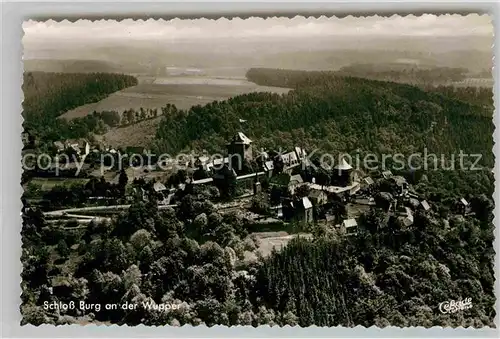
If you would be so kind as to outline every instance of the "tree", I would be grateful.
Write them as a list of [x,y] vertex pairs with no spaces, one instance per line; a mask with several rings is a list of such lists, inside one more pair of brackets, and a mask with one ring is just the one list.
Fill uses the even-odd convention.
[[64,258],[65,258],[70,254],[70,250],[64,239],[60,239],[57,246],[57,250],[60,256]]
[[255,195],[252,199],[252,203],[251,208],[255,213],[264,214],[269,214],[270,212],[270,207],[267,194],[263,193],[262,193]]
[[281,199],[288,196],[288,189],[280,186],[273,185],[272,187],[271,185],[270,196],[270,202],[273,206],[277,205],[281,203]]
[[130,243],[133,245],[136,250],[140,250],[151,243],[151,235],[148,231],[144,229],[140,229],[133,234],[130,239]]
[[119,182],[118,184],[122,197],[125,193],[125,188],[128,183],[128,177],[126,173],[125,169],[122,168],[119,175]]
[[133,285],[140,286],[141,284],[141,280],[142,274],[139,268],[135,265],[131,265],[127,270],[123,272],[122,277],[122,282],[123,280],[125,290],[129,290]]
[[119,113],[115,111],[104,111],[100,113],[101,118],[105,124],[111,127],[117,127],[120,123],[121,118]]
[[301,185],[295,189],[295,196],[298,198],[300,198],[308,196],[311,190],[309,186],[307,185]]
[[126,115],[126,119],[129,124],[133,124],[135,121],[136,120],[135,117],[134,111],[131,109],[125,112]]
[[50,324],[51,322],[50,318],[46,316],[44,309],[40,306],[30,305],[24,305],[20,307],[22,316],[21,325],[31,324],[32,325],[37,326],[41,325]]

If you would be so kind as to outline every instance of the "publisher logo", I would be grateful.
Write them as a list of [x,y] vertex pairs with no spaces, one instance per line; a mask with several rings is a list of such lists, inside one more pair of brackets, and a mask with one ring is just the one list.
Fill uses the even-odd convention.
[[459,311],[461,311],[472,308],[472,298],[465,298],[467,299],[456,301],[455,300],[447,301],[443,302],[439,304],[439,310],[444,314],[450,313],[455,313]]

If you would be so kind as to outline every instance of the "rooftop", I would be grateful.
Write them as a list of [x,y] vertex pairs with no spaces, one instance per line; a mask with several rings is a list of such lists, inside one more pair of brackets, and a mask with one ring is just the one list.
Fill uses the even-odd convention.
[[320,197],[322,195],[327,194],[324,191],[320,190],[311,190],[309,193],[309,197],[316,198]]
[[370,185],[374,184],[374,180],[370,177],[366,177],[365,179],[364,177],[364,182],[369,185]]
[[153,186],[153,189],[157,192],[163,191],[167,189],[166,188],[165,185],[160,182],[155,182]]
[[352,166],[348,164],[344,158],[342,158],[340,162],[334,168],[334,169],[341,170],[351,170],[352,168]]
[[382,176],[386,179],[388,179],[393,176],[392,172],[388,170],[387,171],[383,171],[382,174]]
[[273,170],[274,168],[274,162],[270,160],[271,161],[266,161],[264,165],[264,169],[267,171]]
[[288,165],[294,163],[298,162],[297,154],[293,151],[291,152],[285,153],[280,155],[282,162]]
[[301,200],[301,202],[304,208],[307,209],[311,208],[313,207],[311,202],[308,197],[303,197]]
[[306,155],[306,154],[305,150],[299,147],[295,147],[295,152],[300,159],[304,158]]
[[328,192],[337,194],[359,189],[359,184],[358,182],[354,182],[350,185],[345,187],[333,186],[324,186],[317,184],[308,183],[308,185],[311,189],[316,190],[323,190]]
[[343,224],[345,228],[356,227],[357,225],[357,223],[355,219],[348,219],[343,221]]
[[400,176],[392,176],[391,179],[395,181],[397,185],[401,186],[407,183],[406,179],[404,177]]
[[300,183],[299,184],[304,182],[300,174],[298,174],[290,176],[290,180],[289,183],[292,184],[296,184]]
[[422,206],[426,211],[430,209],[430,206],[426,200],[423,200],[421,203]]
[[231,142],[234,143],[239,143],[248,145],[252,143],[252,139],[251,141],[244,133],[240,132],[238,132],[233,138]]

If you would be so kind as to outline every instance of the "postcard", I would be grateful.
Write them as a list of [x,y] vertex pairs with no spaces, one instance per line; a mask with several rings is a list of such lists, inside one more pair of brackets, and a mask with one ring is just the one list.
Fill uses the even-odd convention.
[[292,17],[149,20],[24,21],[22,170],[23,175],[21,310],[23,325],[104,324],[162,326],[308,326],[495,327],[493,192],[493,27],[490,15],[439,15],[402,16]]

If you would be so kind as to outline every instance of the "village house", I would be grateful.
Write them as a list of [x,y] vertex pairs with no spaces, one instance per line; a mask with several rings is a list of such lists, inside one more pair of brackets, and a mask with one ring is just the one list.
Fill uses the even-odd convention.
[[29,149],[34,147],[38,145],[39,144],[37,139],[36,139],[34,135],[31,134],[29,129],[28,128],[24,128],[26,129],[22,132],[21,136],[23,144],[23,149]]
[[383,171],[382,174],[383,178],[387,180],[391,178],[393,175],[391,171],[389,170],[385,171]]
[[457,213],[465,215],[466,214],[470,212],[470,207],[469,202],[464,198],[462,198],[458,200],[456,204],[455,203]]
[[373,179],[370,177],[365,177],[363,180],[363,184],[367,187],[369,187],[375,183]]
[[413,209],[417,209],[417,208],[421,207],[421,203],[418,199],[414,198],[409,198],[408,201],[409,203]]
[[275,212],[274,213],[276,217],[281,219],[282,218],[284,217],[283,210],[283,206],[284,205],[280,204],[276,206],[272,206],[270,209]]
[[57,151],[58,152],[62,152],[71,149],[77,153],[75,154],[82,155],[80,156],[88,155],[90,152],[91,147],[88,141],[87,141],[83,139],[68,139],[63,142],[61,141],[55,141],[53,144]]
[[381,192],[375,196],[375,202],[377,207],[380,208],[386,212],[388,212],[394,207],[395,203],[395,201],[393,195],[388,192]]
[[272,177],[274,168],[274,162],[271,160],[267,160],[269,161],[265,161],[263,165],[263,169],[268,175],[268,177]]
[[56,142],[53,142],[54,147],[56,148],[57,152],[61,152],[65,150],[65,146],[63,142],[59,141],[54,141]]
[[304,183],[304,182],[300,174],[296,174],[289,177],[288,188],[289,192],[293,195],[294,194],[297,187]]
[[327,223],[328,224],[332,224],[334,223],[336,219],[335,215],[328,213],[325,214],[325,219]]
[[86,140],[80,139],[70,139],[66,141],[66,149],[71,148],[79,155],[86,155],[90,153],[90,145]]
[[208,156],[204,155],[196,158],[193,164],[195,168],[207,171],[210,171],[211,169],[209,165],[209,161],[210,159]]
[[405,195],[408,193],[408,184],[405,178],[401,176],[392,176],[391,179],[392,180],[396,183],[396,185],[398,188],[397,194],[400,195],[404,196]]
[[295,212],[295,220],[302,223],[308,223],[313,222],[313,206],[311,202],[308,197],[304,197],[294,202]]
[[175,193],[168,193],[167,195],[166,193],[164,197],[163,195],[163,199],[157,202],[161,205],[171,205],[175,196]]
[[159,200],[163,200],[168,195],[168,191],[166,187],[163,183],[159,182],[155,182],[153,185],[153,190],[157,193],[160,198]]
[[311,202],[308,197],[302,197],[304,198],[294,199],[288,198],[284,199],[277,211],[278,215],[281,211],[282,216],[285,221],[295,221],[301,223],[308,223],[314,220],[313,210],[313,206]]
[[252,173],[239,176],[236,177],[236,181],[238,182],[238,185],[246,190],[252,190],[255,195],[257,190],[258,191],[260,192],[261,188],[260,177],[262,177],[266,174],[263,172],[258,172],[256,173]]
[[314,206],[320,206],[328,203],[328,196],[326,192],[322,190],[311,190],[308,196]]
[[277,155],[276,161],[282,165],[282,171],[285,173],[291,174],[294,168],[302,164],[306,159],[307,154],[305,150],[300,147],[295,147],[293,151]]
[[311,190],[322,190],[328,193],[333,194],[345,201],[351,199],[351,197],[358,193],[360,189],[360,185],[358,182],[354,182],[349,186],[342,187],[340,186],[329,186],[321,185],[314,183],[305,183]]
[[287,170],[290,170],[300,164],[297,154],[293,151],[286,153],[279,155],[280,160],[282,161],[284,165]]
[[422,200],[420,204],[422,209],[426,212],[430,210],[430,208],[431,208],[429,204],[426,200]]
[[403,226],[408,227],[412,225],[414,221],[412,210],[408,207],[404,207],[398,214],[398,220]]
[[268,152],[266,151],[261,151],[255,158],[256,163],[260,166],[263,167],[266,161],[267,161],[271,160]]
[[343,221],[340,227],[342,232],[346,234],[346,235],[350,235],[357,234],[358,229],[358,225],[356,220],[354,219],[347,219]]
[[128,201],[132,201],[135,199],[141,200],[144,201],[148,201],[148,197],[147,193],[144,188],[139,188],[136,187],[132,188],[132,194],[126,197]]

